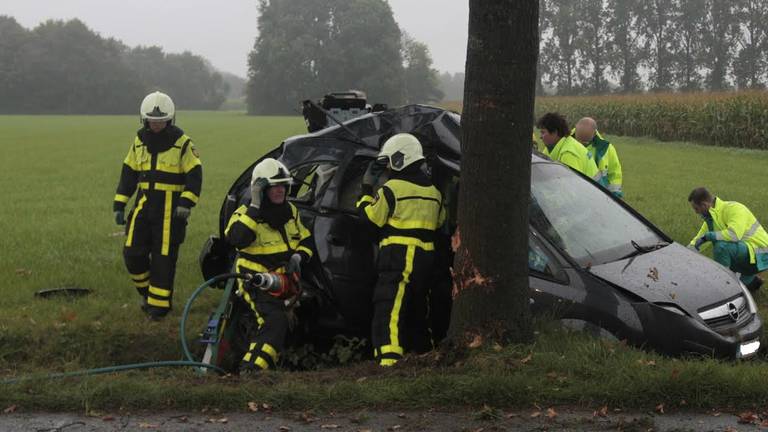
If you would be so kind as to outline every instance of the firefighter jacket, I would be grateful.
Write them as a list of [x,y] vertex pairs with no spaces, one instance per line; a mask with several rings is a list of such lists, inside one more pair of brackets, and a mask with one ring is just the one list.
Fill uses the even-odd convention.
[[[697,234],[691,241],[689,246],[693,247],[696,241],[706,233],[710,231],[715,233],[716,241],[743,242],[747,245],[750,257],[750,264],[755,264],[759,272],[768,269],[768,234],[748,208],[740,203],[732,201],[724,201],[716,197],[712,206],[709,210],[710,220],[705,221]],[[712,244],[707,242],[703,247],[707,247]]]
[[407,246],[412,245],[428,251],[434,250],[435,231],[442,225],[445,219],[445,214],[441,193],[419,168],[408,172],[399,173],[384,183],[374,198],[369,187],[364,187],[362,196],[357,203],[357,207],[360,211],[363,217],[375,225],[380,229],[380,248],[394,243]]
[[226,241],[238,249],[237,268],[256,273],[269,272],[284,273],[284,267],[293,253],[302,254],[302,263],[308,263],[313,254],[312,247],[312,239],[309,231],[301,222],[297,208],[286,200],[284,209],[273,209],[286,212],[277,225],[270,217],[265,217],[270,205],[274,207],[279,207],[267,202],[262,205],[262,210],[249,206],[242,205],[232,215],[225,230]]
[[593,160],[589,155],[587,149],[572,136],[566,136],[559,140],[552,149],[548,149],[545,153],[553,160],[558,161],[591,178],[602,185],[606,184]]
[[615,147],[608,141],[603,138],[597,130],[592,140],[586,148],[594,160],[600,173],[606,184],[607,189],[612,193],[620,197],[623,196],[622,185],[622,169]]

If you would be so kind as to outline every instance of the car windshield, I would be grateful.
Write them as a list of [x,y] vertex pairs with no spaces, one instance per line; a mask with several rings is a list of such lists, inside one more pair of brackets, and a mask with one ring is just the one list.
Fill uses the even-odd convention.
[[550,163],[534,163],[532,167],[531,181],[532,200],[529,210],[530,224],[550,241],[584,267],[615,261],[638,252],[648,252],[666,241],[642,221],[618,204],[598,187],[577,175],[564,166]]

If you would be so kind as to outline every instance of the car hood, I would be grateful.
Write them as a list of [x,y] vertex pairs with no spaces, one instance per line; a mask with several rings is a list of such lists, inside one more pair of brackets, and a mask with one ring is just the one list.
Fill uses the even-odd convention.
[[736,296],[742,292],[737,278],[725,268],[713,261],[677,243],[673,243],[658,250],[622,260],[592,267],[590,272],[600,278],[633,293],[649,302],[658,303],[674,303],[694,317],[701,308],[720,303]]

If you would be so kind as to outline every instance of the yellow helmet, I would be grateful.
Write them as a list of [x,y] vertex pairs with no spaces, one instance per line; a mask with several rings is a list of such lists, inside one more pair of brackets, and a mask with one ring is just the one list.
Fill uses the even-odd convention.
[[172,100],[167,94],[157,91],[152,93],[151,93],[144,98],[140,106],[140,118],[142,123],[149,121],[173,121],[175,117],[175,106]]
[[382,147],[377,159],[387,159],[389,167],[396,171],[400,171],[412,164],[424,159],[421,143],[415,136],[407,133],[399,133],[389,138]]

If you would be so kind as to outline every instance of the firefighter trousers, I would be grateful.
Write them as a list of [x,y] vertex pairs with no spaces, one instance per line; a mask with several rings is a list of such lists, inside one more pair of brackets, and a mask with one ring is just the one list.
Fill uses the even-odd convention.
[[429,291],[427,282],[433,271],[434,252],[415,245],[390,244],[380,249],[378,261],[378,279],[373,294],[374,312],[372,324],[372,342],[375,360],[382,366],[391,366],[407,352],[426,352],[434,347],[428,323],[429,309]]
[[257,330],[250,340],[248,350],[243,357],[240,366],[240,371],[252,370],[275,369],[280,353],[284,348],[289,330],[289,321],[286,308],[281,300],[262,292],[255,293],[241,288],[242,298],[249,306],[254,315],[257,326]]
[[171,309],[174,280],[179,248],[184,239],[186,228],[186,220],[172,217],[172,205],[148,206],[145,195],[130,213],[126,227],[126,240],[123,251],[125,265],[139,294],[145,298],[147,309],[161,315],[166,313]]

